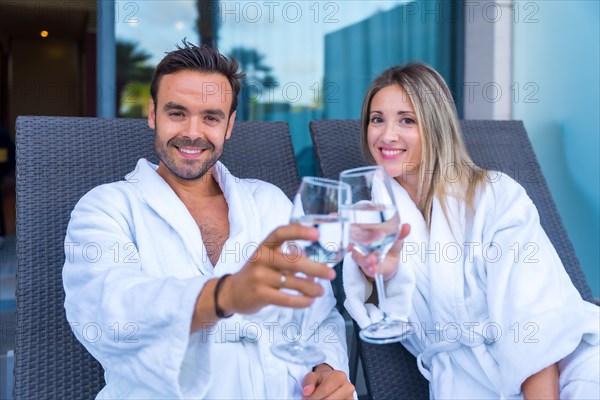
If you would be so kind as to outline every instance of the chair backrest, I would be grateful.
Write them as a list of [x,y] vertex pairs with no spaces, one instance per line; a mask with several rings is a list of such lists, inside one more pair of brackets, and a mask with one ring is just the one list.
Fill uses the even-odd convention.
[[[472,121],[464,120],[461,124],[467,148],[474,162],[485,169],[500,171],[512,177],[524,187],[537,208],[540,215],[541,223],[558,253],[572,281],[584,299],[592,301],[593,297],[573,248],[551,196],[523,124],[521,121]],[[401,398],[401,393],[405,393],[406,398],[428,397],[426,383],[417,370],[415,358],[400,345],[374,346],[359,342],[359,348],[368,386],[373,398]],[[360,122],[356,120],[335,120],[331,121],[313,121],[309,124],[319,169],[323,176],[336,179],[341,171],[345,169],[366,165],[366,160],[362,154],[360,140]],[[417,389],[412,389],[414,381],[424,383]],[[390,376],[391,370],[395,371],[394,376]]]
[[[63,306],[64,296],[61,273],[64,260],[64,238],[71,211],[80,197],[95,186],[121,179],[134,168],[138,159],[144,157],[153,162],[157,161],[154,149],[154,134],[143,119],[111,119],[56,117],[18,117],[17,122],[17,318],[14,383],[14,396],[19,399],[87,399],[95,397],[103,385],[103,369],[74,337],[66,320]],[[290,197],[300,183],[287,124],[276,122],[237,122],[221,158],[235,176],[246,178],[255,178],[269,181],[282,188]]]

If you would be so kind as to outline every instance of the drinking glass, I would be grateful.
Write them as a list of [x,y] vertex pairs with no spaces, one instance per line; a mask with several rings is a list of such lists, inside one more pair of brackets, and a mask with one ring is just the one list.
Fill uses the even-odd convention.
[[[317,228],[319,232],[319,238],[316,242],[300,240],[284,244],[288,247],[297,248],[312,260],[333,267],[343,259],[346,251],[348,240],[348,225],[339,213],[340,207],[350,204],[350,189],[348,185],[334,180],[312,177],[304,177],[294,198],[290,222]],[[270,349],[274,355],[286,361],[300,364],[317,365],[325,361],[325,354],[314,345],[309,344],[301,339],[295,342],[273,344]],[[298,310],[293,314],[297,317],[300,331],[300,339],[304,321],[310,311],[310,307],[306,309]]]
[[389,178],[382,166],[371,166],[345,170],[340,175],[340,181],[348,184],[351,188],[352,205],[343,207],[340,214],[347,219],[350,224],[349,233],[349,242],[353,249],[363,256],[375,254],[377,262],[374,273],[379,306],[383,313],[383,318],[378,322],[372,324],[362,329],[359,334],[360,338],[366,342],[376,344],[381,344],[397,342],[403,340],[410,331],[406,323],[388,316],[383,276],[377,269],[398,237],[401,229],[400,217],[394,199]]

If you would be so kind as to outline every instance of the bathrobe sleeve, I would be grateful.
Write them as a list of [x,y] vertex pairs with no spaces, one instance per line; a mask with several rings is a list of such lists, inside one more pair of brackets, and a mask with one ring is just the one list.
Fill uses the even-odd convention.
[[[115,379],[125,379],[117,387],[134,389],[136,395],[160,396],[166,398],[178,398],[182,396],[179,382],[181,365],[190,339],[190,325],[196,298],[209,278],[201,276],[184,279],[156,277],[146,272],[141,263],[132,220],[132,209],[129,198],[118,185],[128,185],[122,182],[96,188],[82,198],[72,213],[65,241],[65,252],[66,258],[63,270],[66,315],[76,337],[103,366],[109,375],[114,372]],[[210,380],[209,374],[198,373],[196,385],[201,386]],[[203,344],[198,351],[206,353],[197,356],[208,358],[208,344]],[[110,393],[123,399],[132,393]],[[148,210],[148,219],[155,216]]]
[[[599,315],[598,308],[583,300],[573,285],[548,237],[541,226],[537,209],[519,184],[503,174],[499,182],[488,187],[485,197],[487,211],[483,218],[482,252],[490,322],[498,331],[487,331],[487,339],[493,337],[494,343],[489,347],[499,365],[503,387],[507,394],[518,394],[521,390],[521,385],[526,378],[572,353],[582,340],[598,346]],[[476,216],[475,227],[479,223]]]
[[[350,254],[344,258],[343,277],[343,283],[346,296],[344,305],[353,319],[363,328],[382,319],[384,311],[393,318],[404,321],[408,321],[412,306],[412,298],[416,283],[411,262],[399,263],[397,272],[393,277],[384,283],[386,305],[375,305],[367,302],[374,290],[374,284],[368,280]],[[405,261],[410,257],[404,257]]]

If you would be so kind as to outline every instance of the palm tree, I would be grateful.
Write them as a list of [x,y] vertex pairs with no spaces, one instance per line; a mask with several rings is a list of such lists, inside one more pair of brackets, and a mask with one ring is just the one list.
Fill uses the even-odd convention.
[[219,27],[219,4],[218,0],[197,0],[196,4],[198,12],[197,27],[201,43],[213,48],[217,48],[218,33]]
[[234,47],[231,52],[231,56],[237,60],[242,70],[246,73],[246,77],[242,81],[242,90],[240,94],[240,100],[238,105],[237,116],[240,120],[245,120],[249,119],[250,115],[248,103],[250,102],[250,97],[248,82],[256,83],[260,83],[263,88],[268,89],[277,86],[276,78],[271,73],[272,68],[268,66],[264,63],[265,56],[256,50],[242,47]]
[[268,74],[272,68],[264,64],[264,60],[265,56],[257,51],[256,49],[250,49],[242,47],[236,47],[231,50],[231,55],[236,58],[238,62],[244,71],[249,75],[255,76],[257,73],[261,73]]
[[118,40],[116,44],[116,50],[117,72],[116,76],[117,104],[117,114],[119,114],[122,95],[127,97],[127,93],[123,93],[126,87],[129,83],[139,82],[137,83],[150,83],[154,72],[154,68],[146,63],[152,56],[143,50],[137,48],[138,44],[134,42]]

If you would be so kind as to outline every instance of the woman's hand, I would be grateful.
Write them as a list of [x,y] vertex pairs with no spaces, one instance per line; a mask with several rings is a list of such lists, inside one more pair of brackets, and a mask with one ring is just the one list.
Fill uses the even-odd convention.
[[392,278],[395,274],[399,266],[401,252],[404,240],[410,233],[410,224],[402,224],[401,231],[399,237],[393,245],[382,262],[378,266],[377,259],[377,255],[373,253],[366,255],[362,255],[350,247],[352,251],[352,257],[359,266],[369,281],[373,281],[376,272],[382,273],[385,281],[386,281]]

